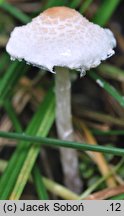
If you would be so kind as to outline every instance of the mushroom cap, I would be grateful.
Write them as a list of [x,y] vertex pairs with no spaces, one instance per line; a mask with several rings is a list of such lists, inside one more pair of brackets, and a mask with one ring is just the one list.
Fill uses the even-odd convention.
[[54,7],[49,9],[48,9],[35,18],[29,23],[21,27],[16,27],[13,31],[7,45],[6,49],[13,59],[17,59],[21,60],[24,59],[27,63],[32,64],[38,67],[54,72],[53,70],[54,66],[66,67],[72,69],[78,70],[82,72],[90,69],[99,65],[101,61],[106,59],[114,54],[114,50],[113,49],[116,45],[116,41],[114,37],[112,32],[108,29],[104,29],[97,25],[90,22],[78,12],[76,10],[65,7]]

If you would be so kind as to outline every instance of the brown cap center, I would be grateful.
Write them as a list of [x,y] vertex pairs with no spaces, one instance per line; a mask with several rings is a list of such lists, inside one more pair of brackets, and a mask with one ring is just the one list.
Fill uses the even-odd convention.
[[66,20],[64,19],[70,18],[78,14],[79,13],[75,10],[67,7],[62,6],[60,7],[53,7],[46,10],[41,14],[44,15],[45,15],[51,18],[60,18],[62,20]]

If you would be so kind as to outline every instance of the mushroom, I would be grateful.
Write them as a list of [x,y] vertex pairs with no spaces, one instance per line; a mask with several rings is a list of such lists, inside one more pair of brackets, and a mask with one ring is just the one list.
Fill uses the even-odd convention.
[[[13,59],[25,60],[26,62],[38,67],[49,71],[56,74],[55,79],[56,107],[56,122],[58,134],[61,139],[72,140],[74,139],[72,123],[71,116],[71,103],[70,90],[71,86],[69,74],[69,69],[74,69],[80,72],[82,77],[85,73],[85,71],[95,67],[99,65],[101,61],[106,59],[114,54],[114,50],[113,49],[116,45],[116,41],[114,37],[112,32],[108,29],[104,29],[97,25],[90,22],[77,11],[64,6],[62,7],[56,7],[50,8],[46,10],[34,19],[28,24],[21,27],[16,27],[13,31],[7,45],[6,49]],[[72,149],[61,149],[61,156],[64,163],[63,168],[65,175],[65,180],[66,184],[72,189],[77,191],[81,187],[80,180],[78,173],[78,162],[77,158],[76,151]]]

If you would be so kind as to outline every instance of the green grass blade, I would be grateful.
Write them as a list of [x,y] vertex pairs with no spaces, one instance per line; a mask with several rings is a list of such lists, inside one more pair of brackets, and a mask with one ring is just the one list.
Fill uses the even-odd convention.
[[44,7],[44,9],[50,8],[51,7],[57,4],[57,1],[55,0],[48,1],[50,0],[48,0]]
[[[34,145],[32,145],[32,149],[30,143],[27,143],[22,141],[17,147],[15,152],[12,157],[7,168],[1,178],[0,183],[0,199],[7,199],[7,198],[11,192],[15,184],[17,178],[20,172],[25,161],[25,159],[29,160],[29,164],[31,161],[31,166],[33,166],[28,169],[32,169],[37,156],[39,151],[39,146],[38,148]],[[38,130],[38,133],[42,134],[42,136],[46,136],[52,124],[54,117],[53,119],[54,111],[54,95],[52,91],[50,91],[47,95],[44,100],[44,103],[41,103],[37,112],[33,118],[26,131],[26,133],[33,135],[36,135]],[[34,155],[29,159],[30,154],[32,156],[33,149],[36,150]],[[16,168],[14,169],[12,168],[16,166]],[[29,173],[32,170],[28,170]],[[32,139],[31,143],[34,141]],[[24,186],[25,184],[27,182],[24,182]],[[8,183],[8,179],[9,177],[9,181]]]
[[36,164],[33,168],[32,172],[33,180],[35,186],[38,196],[39,199],[42,200],[48,200],[48,196],[44,183],[39,169],[37,165]]
[[91,130],[94,135],[98,135],[107,136],[105,135],[109,136],[113,136],[114,135],[115,136],[124,135],[124,130],[114,130],[102,131],[97,129],[93,129]]
[[97,84],[105,90],[114,98],[115,98],[116,102],[117,100],[118,102],[120,105],[120,106],[124,107],[124,97],[120,95],[120,93],[111,85],[102,78],[100,77],[102,76],[100,76],[93,71],[91,71],[88,75],[94,80],[95,80]]
[[[122,0],[109,0],[111,1],[105,0],[102,5],[99,9],[96,14],[92,20],[94,22],[102,26],[104,26],[108,21],[117,7],[118,5],[121,1]],[[93,73],[89,73],[90,77],[94,80],[100,85],[100,83],[103,84],[104,91],[105,89],[111,96],[117,100],[122,107],[124,107],[124,100],[123,96],[121,96],[119,92],[112,86],[110,85],[94,72]]]
[[43,181],[45,186],[46,186],[47,190],[56,195],[62,198],[62,199],[69,200],[75,200],[79,199],[79,196],[65,187],[45,177],[43,177]]
[[109,173],[105,176],[103,176],[98,180],[94,183],[80,195],[80,199],[84,199],[88,196],[95,190],[96,190],[97,187],[98,189],[98,186],[102,185],[100,184],[104,182],[106,178],[114,173],[116,173],[119,169],[124,163],[124,159],[122,158],[119,162],[110,172],[111,173]]
[[109,64],[101,64],[98,68],[100,74],[106,77],[113,79],[117,81],[123,82],[124,80],[124,70],[120,69],[119,68]]
[[[40,146],[39,146],[35,144],[31,146],[27,152],[27,154],[22,166],[22,167],[19,174],[14,187],[10,196],[10,199],[15,200],[19,199],[22,193],[26,183],[27,182],[30,175],[32,169],[34,165],[40,150]],[[52,101],[51,99],[53,98],[50,98],[49,103],[46,104],[47,107],[43,113],[41,109],[41,111],[40,116],[42,112],[43,118],[36,134],[37,135],[44,137],[47,135],[53,123],[55,117],[54,110],[54,100]]]
[[66,4],[66,1],[65,0],[61,0],[57,1],[58,0],[52,0],[50,1],[48,0],[43,9],[44,10],[51,7],[56,6],[62,6]]
[[[59,184],[58,183],[51,180],[45,177],[42,177],[43,182],[48,191],[62,198],[63,199],[68,200],[72,200],[79,199],[78,195],[73,192],[70,191],[70,190],[63,186]],[[0,173],[3,173],[6,167],[7,167],[8,161],[2,160],[0,160]],[[32,178],[30,176],[29,181],[33,182],[32,181]]]
[[100,24],[98,25],[104,26],[108,21],[117,7],[118,5],[121,1],[122,0],[111,0],[107,1],[109,0],[104,0],[103,3],[100,8],[99,8],[92,21],[95,23]]
[[[110,154],[123,156],[124,154],[124,150],[123,148],[109,147],[97,145],[93,145],[85,143],[72,142],[60,140],[51,138],[47,138],[38,136],[31,136],[26,134],[22,135],[22,134],[6,132],[0,131],[0,137],[12,139],[19,140],[27,141],[32,142],[30,141],[37,143],[37,146],[41,145],[41,144],[55,147],[59,147],[72,148],[84,151],[89,151],[87,150],[93,151],[105,153],[109,153]],[[27,148],[27,145],[25,143],[24,150],[28,149]]]
[[13,107],[11,103],[11,102],[6,100],[4,103],[4,107],[8,115],[11,120],[14,127],[17,132],[22,132],[22,127],[17,116]]
[[121,194],[110,198],[110,200],[124,200],[124,193]]
[[30,19],[29,16],[28,16],[22,12],[22,11],[8,3],[9,2],[4,1],[4,2],[0,4],[0,8],[1,8],[8,12],[13,16],[20,21],[25,24],[31,21],[31,17]]
[[69,2],[69,7],[74,8],[78,7],[81,1],[82,0],[71,0],[73,1]]
[[93,1],[94,0],[85,0],[79,10],[81,12],[79,13],[84,13],[88,8]]
[[4,69],[7,65],[9,61],[8,55],[5,53],[4,52],[0,58],[0,76],[1,74],[2,73]]
[[27,64],[26,66],[22,63],[18,63],[17,61],[13,63],[9,66],[9,67],[4,76],[3,76],[1,80],[0,91],[0,103],[1,105],[4,104],[5,98],[9,96],[11,91],[12,94],[13,85],[14,86],[15,86],[20,78],[20,77],[24,75],[24,72],[25,74],[28,68],[29,70],[29,66]]
[[0,99],[1,97],[4,93],[5,89],[8,85],[11,79],[12,76],[13,78],[13,74],[16,69],[18,65],[18,64],[19,63],[15,62],[12,64],[11,65],[2,79],[2,81],[0,87]]
[[[18,175],[19,171],[17,170],[21,169],[22,164],[26,156],[27,152],[27,151],[29,148],[30,147],[28,143],[26,144],[25,142],[21,142],[17,147],[15,152],[12,156],[6,169],[0,180],[0,193],[1,195],[4,191],[5,186],[6,187],[7,178],[9,177],[9,184],[10,188],[8,188],[10,191],[13,186],[13,181],[16,181],[16,175]],[[41,108],[42,104],[40,104],[38,110],[29,124],[28,129],[27,127],[26,133],[34,135],[37,132],[39,124],[40,124],[39,119],[40,121],[39,114],[40,110],[41,112]],[[15,170],[13,170],[13,167],[15,167],[15,163],[17,167],[18,166],[19,167]],[[24,132],[23,134],[20,135],[24,135]],[[33,142],[32,140],[29,141]],[[18,159],[19,156],[19,161]],[[13,174],[14,171],[14,176]],[[15,172],[16,170],[16,174]]]

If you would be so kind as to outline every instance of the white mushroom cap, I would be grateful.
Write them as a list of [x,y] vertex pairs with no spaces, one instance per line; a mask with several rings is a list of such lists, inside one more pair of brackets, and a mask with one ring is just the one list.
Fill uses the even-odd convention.
[[113,49],[116,45],[116,41],[111,31],[107,29],[104,29],[97,25],[90,22],[78,12],[76,10],[65,7],[55,7],[48,9],[35,18],[29,23],[21,27],[16,27],[13,31],[9,40],[6,48],[8,53],[13,57],[11,58],[23,59],[29,63],[48,70],[52,72],[55,65],[56,66],[67,67],[71,69],[75,69],[82,72],[91,68],[95,67],[100,64],[101,61],[106,59],[114,54],[114,50]]

